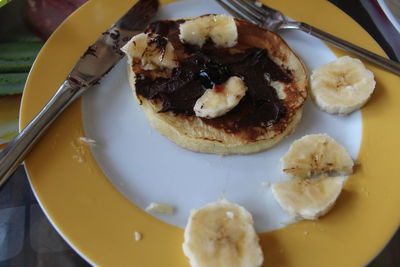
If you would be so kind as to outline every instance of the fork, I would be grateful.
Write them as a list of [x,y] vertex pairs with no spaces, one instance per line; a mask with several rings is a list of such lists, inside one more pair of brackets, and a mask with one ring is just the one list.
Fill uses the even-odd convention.
[[348,51],[388,70],[400,76],[400,63],[385,58],[337,37],[303,22],[294,21],[290,21],[287,17],[277,10],[271,8],[255,0],[216,0],[223,8],[231,14],[239,18],[250,22],[274,32],[281,30],[300,30],[306,33],[328,42],[339,48]]

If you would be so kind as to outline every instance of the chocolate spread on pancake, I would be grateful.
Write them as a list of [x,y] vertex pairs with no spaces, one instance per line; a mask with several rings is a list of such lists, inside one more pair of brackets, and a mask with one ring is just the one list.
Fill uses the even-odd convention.
[[184,50],[185,57],[179,58],[179,66],[173,69],[170,78],[159,77],[154,79],[147,77],[145,73],[136,75],[136,93],[148,99],[159,99],[162,103],[162,109],[158,112],[172,112],[186,116],[194,116],[193,108],[198,98],[202,96],[205,90],[224,83],[231,76],[241,77],[248,88],[246,95],[235,108],[223,116],[212,119],[201,119],[206,123],[229,132],[236,132],[242,128],[253,127],[260,127],[265,128],[275,123],[285,116],[286,109],[278,97],[275,89],[269,85],[271,81],[281,81],[285,83],[292,82],[291,73],[283,69],[270,59],[266,50],[259,48],[247,48],[238,53],[226,48],[217,48],[209,41],[201,48],[181,43],[177,38],[179,31],[179,25],[182,21],[165,21],[152,23],[146,31],[156,33],[168,38],[176,50]]

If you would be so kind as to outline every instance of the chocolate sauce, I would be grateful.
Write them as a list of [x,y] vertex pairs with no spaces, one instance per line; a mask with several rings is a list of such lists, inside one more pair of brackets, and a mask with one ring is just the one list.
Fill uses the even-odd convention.
[[120,34],[119,30],[114,30],[114,32],[110,32],[110,37],[114,40],[118,40],[120,36]]
[[161,35],[164,37],[167,37],[169,33],[178,29],[180,23],[185,22],[182,20],[175,21],[169,20],[165,20],[167,21],[157,21],[150,24],[147,28],[145,32],[148,33],[153,33]]
[[159,35],[154,36],[156,37],[151,37],[148,44],[155,44],[155,47],[160,50],[165,51],[166,46],[168,42],[167,39]]
[[[241,77],[248,88],[246,95],[235,108],[223,116],[212,119],[203,119],[204,122],[229,132],[238,132],[241,128],[258,127],[265,128],[273,124],[285,115],[286,111],[274,88],[269,85],[271,81],[291,82],[292,78],[291,73],[283,69],[270,59],[266,50],[259,48],[247,48],[243,52],[232,54],[227,48],[218,48],[208,43],[201,49],[195,46],[183,45],[184,53],[191,53],[187,57],[180,60],[179,67],[174,68],[169,78],[160,77],[153,80],[143,74],[137,75],[136,86],[136,92],[143,97],[150,99],[159,99],[162,103],[162,109],[158,112],[165,112],[170,111],[188,116],[194,115],[193,108],[198,98],[208,89],[222,84],[231,76]],[[171,22],[155,23],[151,24],[148,31],[167,37],[170,32],[178,29],[178,22]]]
[[96,52],[96,46],[94,45],[90,45],[92,46],[89,46],[83,55],[82,58],[88,55],[90,55],[96,57],[97,57]]
[[194,115],[193,107],[198,98],[202,95],[207,88],[203,85],[203,81],[200,77],[199,74],[201,67],[205,64],[204,59],[197,56],[193,56],[186,59],[180,63],[180,67],[174,68],[170,78],[162,78],[160,77],[152,80],[144,75],[137,76],[136,81],[136,92],[146,98],[151,99],[162,99],[163,107],[159,112],[173,111],[174,113],[188,115]]

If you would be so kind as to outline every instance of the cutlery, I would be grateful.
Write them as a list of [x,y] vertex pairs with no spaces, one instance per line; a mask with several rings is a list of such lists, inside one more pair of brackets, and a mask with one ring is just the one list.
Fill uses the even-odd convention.
[[79,60],[55,94],[37,115],[33,119],[9,144],[0,154],[0,186],[5,182],[23,160],[26,155],[53,121],[76,99],[90,87],[98,83],[100,79],[114,67],[114,65],[125,55],[119,50],[131,37],[140,32],[145,28],[155,14],[159,5],[158,0],[140,0],[132,7],[113,25],[96,40],[86,51]]
[[385,58],[337,37],[305,23],[304,22],[290,21],[287,17],[277,10],[271,8],[257,1],[251,0],[216,0],[223,8],[236,17],[243,19],[274,32],[281,30],[299,30],[328,42],[339,48],[348,51],[369,61],[398,75],[400,75],[400,63]]

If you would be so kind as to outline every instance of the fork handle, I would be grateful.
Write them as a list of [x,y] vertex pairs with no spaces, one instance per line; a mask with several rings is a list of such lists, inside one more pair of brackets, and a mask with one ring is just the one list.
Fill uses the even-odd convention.
[[400,63],[383,57],[369,51],[337,37],[333,35],[321,30],[306,23],[299,22],[297,23],[289,23],[283,28],[288,29],[298,29],[311,35],[328,42],[337,47],[350,52],[365,59],[382,67],[400,76]]

